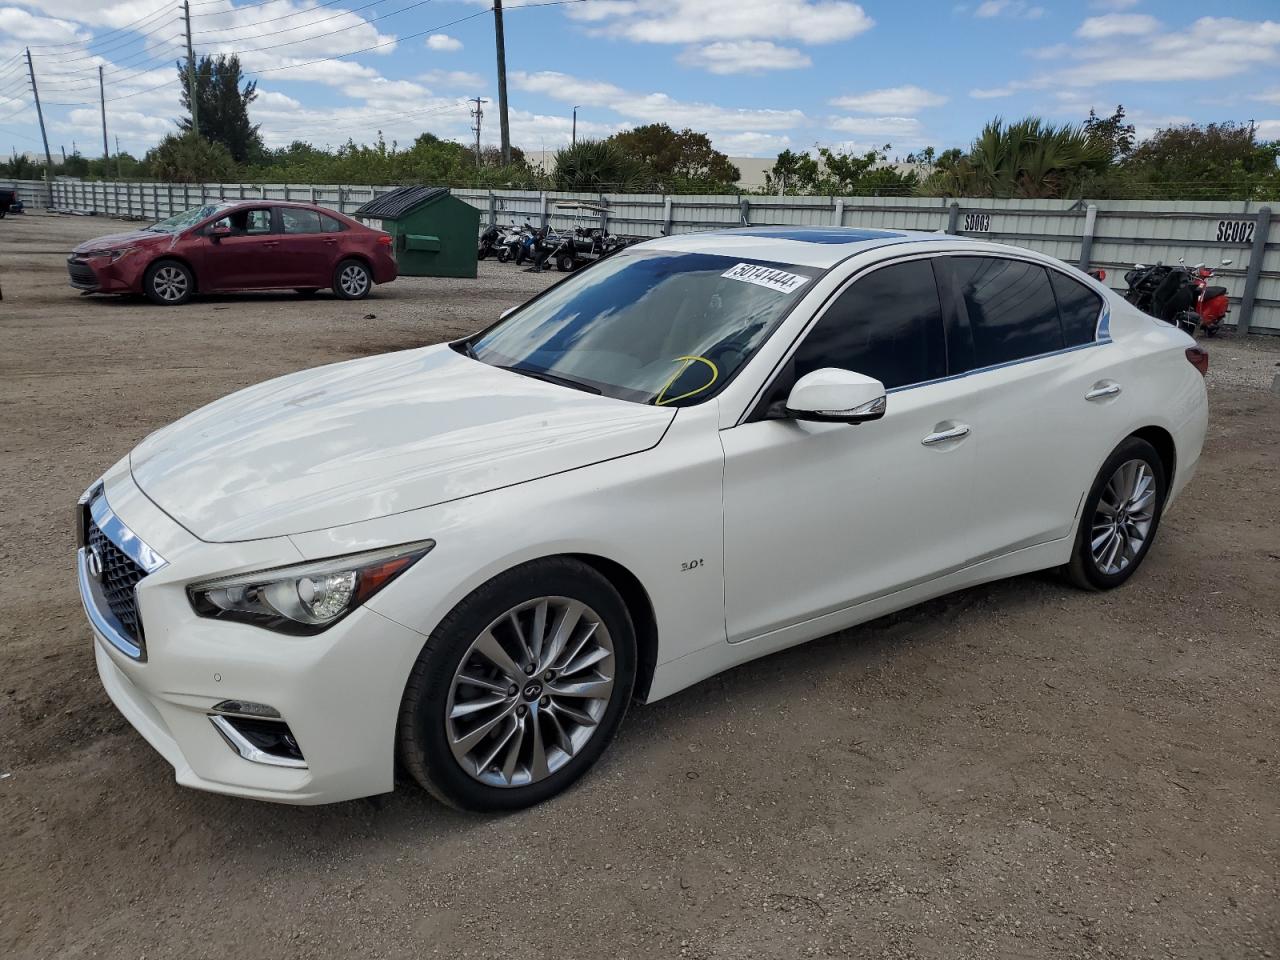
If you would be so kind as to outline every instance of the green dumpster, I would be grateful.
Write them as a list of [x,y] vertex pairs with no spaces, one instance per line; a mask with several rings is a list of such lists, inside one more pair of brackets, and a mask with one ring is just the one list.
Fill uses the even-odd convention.
[[479,231],[480,210],[453,196],[446,187],[405,186],[374,198],[354,212],[353,217],[368,220],[380,220],[382,229],[393,235],[393,248],[401,276],[477,277],[477,239]]

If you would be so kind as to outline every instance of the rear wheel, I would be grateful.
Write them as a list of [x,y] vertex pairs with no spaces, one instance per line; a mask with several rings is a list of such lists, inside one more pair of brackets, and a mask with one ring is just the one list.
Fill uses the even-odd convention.
[[1167,480],[1163,464],[1155,448],[1145,440],[1130,436],[1116,448],[1104,463],[1084,503],[1076,541],[1067,570],[1068,577],[1080,588],[1094,590],[1112,589],[1125,582],[1143,561],[1154,539],[1167,493]]
[[372,277],[368,267],[359,260],[349,259],[339,263],[335,269],[333,289],[335,294],[342,299],[357,300],[367,297],[372,287]]
[[591,567],[570,558],[551,558],[522,565],[482,585],[445,617],[426,643],[407,683],[399,717],[398,750],[408,772],[436,797],[458,808],[477,810],[517,809],[538,803],[564,790],[586,771],[604,751],[622,721],[634,684],[636,657],[634,628],[624,603],[608,581]]
[[557,269],[562,272],[570,272],[574,270],[576,265],[575,258],[568,254],[563,254],[557,258]]
[[172,260],[160,260],[150,266],[144,275],[143,288],[146,295],[153,303],[170,306],[186,303],[194,292],[194,276],[188,267],[180,262]]

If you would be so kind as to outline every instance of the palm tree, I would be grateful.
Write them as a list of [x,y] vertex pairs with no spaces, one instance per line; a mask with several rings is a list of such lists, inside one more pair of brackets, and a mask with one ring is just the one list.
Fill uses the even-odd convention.
[[574,146],[557,151],[555,159],[554,182],[558,190],[579,192],[590,191],[638,192],[647,185],[644,166],[610,140],[579,140]]
[[946,195],[1003,198],[1062,198],[1076,192],[1087,176],[1105,168],[1111,161],[1102,145],[1090,141],[1083,129],[1066,124],[1057,126],[1032,117],[1006,124],[999,117],[987,124],[966,155],[949,167],[938,170],[926,184],[927,192]]

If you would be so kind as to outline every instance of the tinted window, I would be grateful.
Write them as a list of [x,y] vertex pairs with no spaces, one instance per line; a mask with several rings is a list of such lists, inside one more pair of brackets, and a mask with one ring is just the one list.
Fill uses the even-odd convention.
[[1093,342],[1102,305],[1102,298],[1083,284],[1051,269],[1049,275],[1057,301],[1065,343],[1069,347]]
[[320,214],[320,219],[322,226],[323,232],[338,232],[345,229],[344,225],[336,219],[324,214]]
[[319,214],[313,210],[294,208],[280,208],[283,232],[287,234],[311,234],[324,232],[322,229]]
[[938,378],[946,375],[945,348],[941,310],[932,268],[928,260],[917,260],[881,268],[856,281],[826,311],[798,349],[795,358],[795,378],[826,366],[846,369],[879,379],[888,389]]
[[1064,344],[1056,303],[1045,267],[1021,261],[996,258],[957,257],[953,260],[957,283],[967,310],[973,337],[976,368],[1030,357],[1062,349]]

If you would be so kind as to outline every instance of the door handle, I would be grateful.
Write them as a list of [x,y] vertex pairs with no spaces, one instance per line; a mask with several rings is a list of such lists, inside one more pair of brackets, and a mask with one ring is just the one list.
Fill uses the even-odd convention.
[[921,440],[922,445],[930,446],[952,440],[958,440],[968,435],[971,428],[967,425],[959,424],[952,428],[930,434]]
[[1119,395],[1122,389],[1120,385],[1115,383],[1096,386],[1086,393],[1085,399],[1089,401],[1096,401]]
[[264,241],[262,246],[272,248],[278,246],[279,241]]

